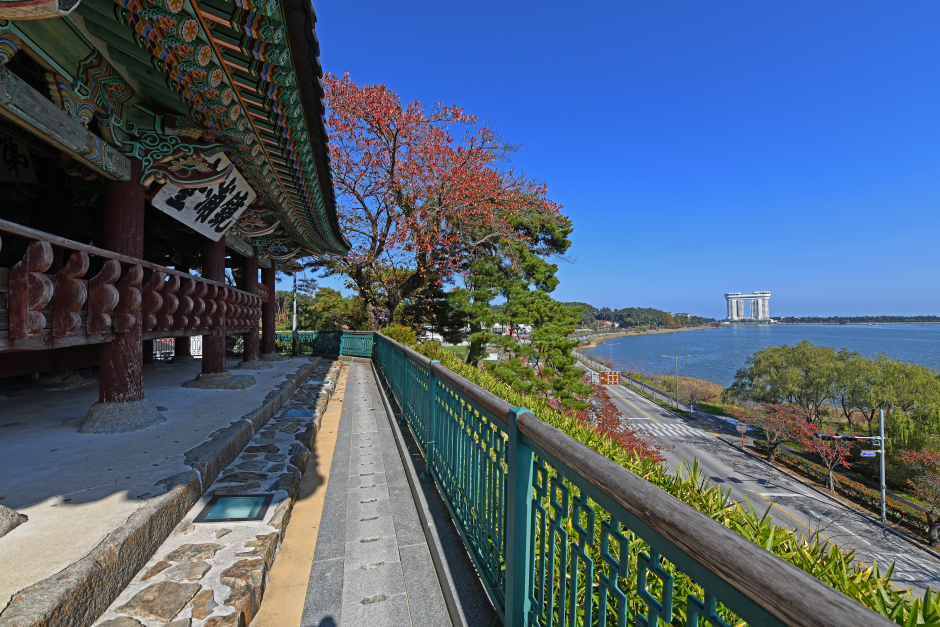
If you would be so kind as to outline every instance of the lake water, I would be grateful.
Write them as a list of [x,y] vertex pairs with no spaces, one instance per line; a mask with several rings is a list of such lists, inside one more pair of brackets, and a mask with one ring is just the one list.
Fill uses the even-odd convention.
[[619,369],[631,365],[648,374],[673,374],[676,362],[662,355],[691,355],[679,361],[679,374],[712,381],[728,387],[733,380],[735,373],[755,351],[771,346],[796,343],[802,340],[837,349],[848,348],[870,357],[883,352],[890,358],[920,364],[940,371],[940,324],[904,324],[900,325],[746,325],[647,335],[629,336],[610,340],[587,352],[592,355],[610,357]]

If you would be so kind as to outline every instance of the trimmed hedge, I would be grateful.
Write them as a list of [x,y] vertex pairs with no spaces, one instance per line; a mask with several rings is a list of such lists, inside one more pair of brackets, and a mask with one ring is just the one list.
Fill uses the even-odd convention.
[[[545,398],[518,393],[488,372],[468,365],[434,341],[413,348],[459,375],[516,406],[526,407],[542,420],[617,463],[718,522],[744,536],[787,561],[900,625],[940,624],[940,592],[917,599],[889,585],[893,565],[883,573],[876,567],[864,567],[854,560],[852,553],[843,552],[835,545],[822,542],[817,538],[811,542],[800,534],[770,522],[769,509],[762,516],[752,508],[744,509],[717,486],[703,477],[695,460],[691,466],[673,473],[665,466],[629,453],[590,426],[550,407]],[[682,573],[667,563],[675,579],[675,599],[683,598],[686,590],[693,592],[699,588]],[[676,603],[676,624],[685,624],[685,610]],[[640,550],[640,545],[631,542],[631,553]],[[631,608],[631,625],[635,619]]]

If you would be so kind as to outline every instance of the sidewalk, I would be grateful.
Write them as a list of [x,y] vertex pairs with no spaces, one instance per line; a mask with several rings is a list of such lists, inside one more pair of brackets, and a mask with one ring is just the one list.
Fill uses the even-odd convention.
[[[308,546],[302,556],[304,542],[298,541],[295,550],[286,544],[281,559],[285,569],[273,569],[266,600],[270,604],[278,597],[299,610],[300,597],[295,588],[307,577],[300,627],[404,626],[443,627],[451,625],[444,599],[393,433],[370,364],[350,361],[344,390],[342,402],[322,509],[297,511],[291,522],[291,534],[316,534],[313,547]],[[287,618],[286,607],[264,606],[255,623],[260,627],[291,627],[298,624]]]

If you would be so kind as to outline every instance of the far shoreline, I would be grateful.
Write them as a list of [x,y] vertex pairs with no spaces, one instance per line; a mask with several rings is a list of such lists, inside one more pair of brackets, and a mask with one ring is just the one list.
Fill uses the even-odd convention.
[[595,348],[608,340],[636,336],[658,334],[707,329],[717,329],[722,327],[703,326],[701,327],[692,327],[673,329],[663,329],[659,330],[610,334],[591,340],[580,347],[585,350]]

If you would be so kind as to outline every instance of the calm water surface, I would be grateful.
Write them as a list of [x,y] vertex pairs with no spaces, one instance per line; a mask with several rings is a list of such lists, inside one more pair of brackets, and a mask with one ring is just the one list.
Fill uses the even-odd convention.
[[679,374],[712,381],[729,386],[738,368],[742,367],[749,356],[762,348],[807,340],[817,345],[854,350],[868,356],[884,353],[891,358],[916,363],[940,371],[940,324],[870,325],[749,325],[619,338],[608,341],[587,353],[611,358],[620,369],[631,365],[649,374],[674,373],[675,361],[662,355],[691,355],[679,361]]

